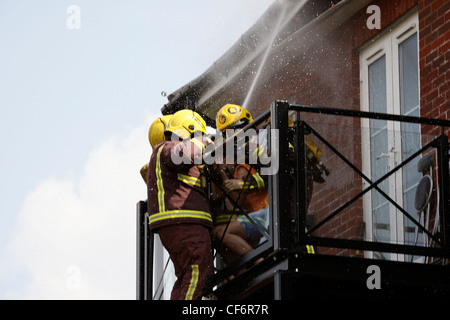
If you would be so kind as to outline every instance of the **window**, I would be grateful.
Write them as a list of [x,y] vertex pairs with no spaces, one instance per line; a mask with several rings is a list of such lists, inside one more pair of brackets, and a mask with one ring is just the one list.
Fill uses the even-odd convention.
[[[414,14],[387,31],[375,41],[361,51],[360,57],[361,77],[361,109],[365,111],[416,116],[420,116],[419,93],[418,24],[417,14]],[[410,124],[379,120],[363,120],[362,149],[363,172],[374,182],[421,148],[420,126],[416,124]],[[404,244],[423,243],[423,237],[419,232],[416,238],[416,229],[414,224],[394,207],[390,201],[379,192],[373,189],[364,196],[364,217],[366,224],[366,238],[370,241]],[[414,207],[414,199],[416,187],[422,175],[417,171],[418,157],[410,163],[381,183],[378,187],[419,221],[419,217]],[[411,258],[403,255],[378,253],[369,254],[375,258],[404,261]]]

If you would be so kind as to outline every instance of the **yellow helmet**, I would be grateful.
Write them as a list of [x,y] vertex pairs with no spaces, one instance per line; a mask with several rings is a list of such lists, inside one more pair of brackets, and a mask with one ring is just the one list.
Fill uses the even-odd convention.
[[164,140],[164,133],[166,129],[168,123],[172,115],[166,115],[156,119],[151,125],[149,129],[148,135],[149,137],[149,141],[152,147],[153,148],[160,142]]
[[166,131],[171,132],[183,139],[189,138],[194,132],[199,131],[206,134],[206,123],[200,115],[194,111],[188,109],[184,109],[176,112],[171,118],[166,128]]
[[[316,143],[315,144],[308,134],[306,137],[305,135],[305,144],[317,159],[319,161],[323,154],[323,152]],[[308,153],[307,156],[309,157]]]
[[219,110],[216,116],[216,126],[219,131],[222,131],[230,127],[234,127],[247,124],[253,121],[253,118],[248,110],[238,105],[230,104],[226,104]]

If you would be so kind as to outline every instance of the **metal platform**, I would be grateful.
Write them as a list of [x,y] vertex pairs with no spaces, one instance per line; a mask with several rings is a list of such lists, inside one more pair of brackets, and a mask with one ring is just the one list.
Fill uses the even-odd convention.
[[[251,267],[243,273],[217,286],[212,293],[220,300],[268,300],[329,299],[403,299],[434,298],[450,300],[450,266],[409,263],[346,257],[319,255],[304,255],[279,251],[270,255],[261,263]],[[374,287],[372,279],[374,275],[373,266],[380,269],[378,287]],[[219,273],[218,277],[226,276]]]
[[[448,263],[450,256],[450,194],[449,171],[449,141],[445,134],[450,127],[450,121],[327,108],[293,105],[283,101],[275,101],[269,110],[256,119],[243,130],[256,126],[271,118],[271,128],[277,130],[277,140],[269,139],[271,152],[277,152],[279,156],[278,171],[269,177],[269,239],[233,264],[220,270],[208,281],[207,292],[222,300],[288,299],[293,300],[311,297],[318,298],[400,299],[424,297],[450,300],[450,267]],[[410,123],[435,127],[440,134],[422,143],[422,147],[374,182],[364,174],[361,169],[302,118],[312,114],[323,116],[328,115],[357,119],[372,119]],[[406,242],[396,243],[369,240],[364,237],[354,238],[331,237],[319,233],[321,229],[372,190],[376,190],[385,197],[398,213],[410,220],[416,230],[432,240],[432,245],[419,245]],[[306,187],[306,174],[305,134],[311,134],[336,155],[339,160],[362,180],[366,182],[364,188],[329,212],[317,222],[307,226]],[[421,157],[431,150],[436,154],[436,172],[439,201],[436,210],[439,216],[439,233],[431,231],[414,218],[410,213],[381,189],[380,184],[416,157]],[[137,276],[137,299],[152,299],[153,267],[155,263],[164,264],[160,261],[153,261],[153,235],[149,233],[147,225],[146,202],[138,202]],[[391,254],[403,259],[383,259],[377,259],[369,253],[375,252]],[[290,145],[281,141],[289,141],[295,151],[295,163],[289,162]],[[347,250],[347,254],[328,254],[330,248]],[[304,249],[306,245],[315,246],[317,254],[308,254]],[[409,262],[409,257],[424,257],[421,263]],[[288,127],[288,119],[291,114],[295,115],[294,126]],[[285,182],[294,177],[293,186]],[[357,256],[350,252],[361,252]],[[292,199],[292,187],[295,192]],[[434,257],[430,261],[426,257]]]

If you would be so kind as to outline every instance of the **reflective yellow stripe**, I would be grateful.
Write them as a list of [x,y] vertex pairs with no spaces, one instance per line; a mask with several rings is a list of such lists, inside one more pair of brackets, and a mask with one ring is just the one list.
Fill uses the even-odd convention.
[[264,154],[265,149],[262,145],[261,147],[259,147],[257,151],[258,151],[258,157],[259,157]]
[[198,178],[197,178],[190,176],[182,174],[178,174],[178,180],[179,180],[183,182],[188,184],[193,185],[200,187],[201,187],[201,180]]
[[156,175],[157,181],[158,197],[158,201],[159,211],[161,212],[165,211],[165,207],[164,198],[165,192],[164,190],[162,176],[161,177],[160,156],[161,152],[164,146],[161,146],[158,150],[157,154],[156,165]]
[[263,154],[265,150],[266,149],[262,146],[260,146],[255,149],[255,150],[252,154],[253,158],[254,157],[260,158]]
[[[311,254],[315,254],[314,246],[308,245],[306,245],[307,253]],[[305,228],[305,232],[307,232],[308,231],[306,227]]]
[[222,214],[224,215],[217,216],[215,217],[214,222],[217,224],[228,223],[228,220],[229,222],[231,217],[231,221],[236,221],[238,215],[234,214]]
[[248,191],[248,189],[253,189],[256,187],[254,186],[253,186],[251,182],[237,182],[238,187],[233,189],[233,190],[237,190],[242,189],[245,187]]
[[199,269],[198,265],[191,265],[192,271],[192,273],[190,283],[188,290],[186,294],[185,300],[192,300],[193,298],[193,296],[197,286],[199,275]]
[[258,189],[263,189],[265,186],[264,181],[260,175],[258,174],[260,173],[256,173],[252,175],[256,182],[258,187]]
[[192,138],[191,141],[193,143],[198,147],[201,149],[202,153],[204,152],[205,148],[204,144],[196,139],[194,138]]
[[182,218],[188,218],[203,219],[212,222],[212,219],[211,214],[208,213],[203,211],[189,210],[172,210],[170,211],[161,212],[151,215],[149,218],[149,222],[150,224],[163,220],[167,219]]

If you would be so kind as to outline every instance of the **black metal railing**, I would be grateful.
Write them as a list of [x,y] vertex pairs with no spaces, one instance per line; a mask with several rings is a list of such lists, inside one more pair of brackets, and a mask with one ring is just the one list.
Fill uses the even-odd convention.
[[[290,258],[310,254],[303,249],[308,245],[317,247],[346,249],[373,252],[385,252],[445,258],[450,258],[450,193],[449,170],[449,145],[448,138],[445,134],[450,127],[450,121],[445,120],[357,111],[290,104],[284,101],[275,101],[270,108],[242,130],[256,127],[271,117],[270,126],[277,134],[268,138],[269,153],[276,153],[278,157],[278,170],[268,177],[269,193],[269,239],[234,263],[218,271],[210,283],[210,291],[225,298],[229,296],[227,286],[233,284],[243,291],[271,276],[274,278],[273,295],[276,299],[283,296],[282,289],[286,281],[281,274],[299,263],[289,263]],[[362,165],[347,157],[335,146],[319,133],[307,118],[306,114],[321,118],[327,116],[345,117],[355,119],[371,119],[420,124],[440,128],[440,134],[374,182],[358,168]],[[402,243],[391,243],[371,241],[360,239],[333,238],[320,236],[320,230],[371,190],[376,190],[384,197],[403,215],[409,219],[422,233],[428,235],[434,242],[433,247],[429,247]],[[307,226],[307,169],[304,134],[310,134],[335,155],[348,168],[368,185],[317,222]],[[414,159],[430,149],[436,150],[439,199],[440,236],[433,234],[419,222],[406,210],[379,187],[381,183]],[[153,261],[153,235],[149,232],[146,209],[146,202],[140,201],[137,208],[137,299],[152,299],[153,266],[156,262],[163,265],[164,261]],[[243,274],[240,281],[222,281],[245,267],[250,271]],[[294,126],[289,126],[289,114],[295,114]],[[289,156],[294,149],[294,165]],[[253,263],[263,257],[259,265]],[[293,176],[294,184],[289,183]],[[234,288],[233,292],[240,291]]]
[[136,219],[137,223],[136,230],[137,239],[136,246],[137,251],[136,252],[137,259],[136,264],[136,296],[137,300],[152,300],[153,276],[153,268],[154,238],[154,234],[150,232],[148,225],[147,202],[145,201],[139,201],[137,204],[137,212]]
[[[297,119],[300,119],[302,114],[308,113],[365,119],[383,120],[432,126],[440,128],[441,134],[404,160],[394,168],[375,181],[366,176],[358,166],[346,157],[307,123],[303,121],[298,120],[295,140],[300,148],[296,148],[297,168],[306,165],[300,160],[305,158],[301,152],[304,147],[300,138],[307,132],[313,135],[359,176],[370,185],[362,190],[358,194],[341,205],[312,227],[306,232],[300,234],[298,240],[301,244],[368,251],[376,251],[423,256],[450,257],[450,223],[449,170],[449,146],[448,137],[444,134],[446,129],[450,128],[450,121],[439,119],[435,119],[349,110],[298,105],[291,105],[281,102],[276,102],[277,108],[286,108],[297,113]],[[316,231],[351,205],[371,190],[376,190],[417,227],[422,232],[435,241],[436,247],[423,247],[415,245],[387,243],[363,240],[329,238],[311,235]],[[397,171],[404,167],[414,159],[432,148],[436,149],[438,162],[438,186],[440,201],[439,213],[442,224],[442,232],[440,236],[433,234],[422,225],[398,203],[382,190],[379,185]],[[306,206],[300,205],[298,209],[299,231],[303,230],[306,213]],[[304,170],[299,169],[297,173],[297,181],[305,181]],[[307,203],[299,200],[301,205]]]

